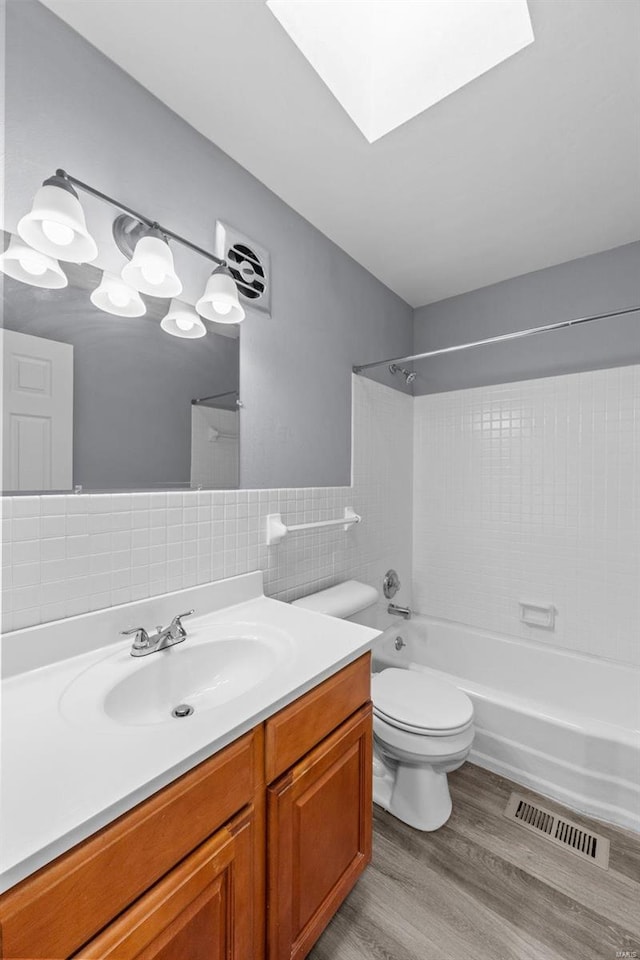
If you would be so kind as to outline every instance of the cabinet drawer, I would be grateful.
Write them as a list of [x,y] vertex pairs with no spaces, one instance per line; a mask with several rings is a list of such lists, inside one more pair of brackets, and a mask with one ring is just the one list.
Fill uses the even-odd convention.
[[3,958],[55,959],[67,957],[79,948],[250,801],[261,775],[263,742],[260,729],[241,738],[52,863],[25,880],[0,898],[0,923]]
[[268,720],[265,725],[266,773],[267,783],[271,783],[370,699],[370,654],[367,653],[309,692]]
[[138,901],[74,956],[74,960],[167,960],[178,957],[193,960],[253,960],[261,951],[261,946],[254,947],[254,926],[253,853],[255,844],[253,814],[249,810],[220,830],[143,896]]

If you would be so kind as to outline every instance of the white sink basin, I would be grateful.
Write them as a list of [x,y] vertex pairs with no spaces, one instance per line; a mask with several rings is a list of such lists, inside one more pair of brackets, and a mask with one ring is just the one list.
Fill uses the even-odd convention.
[[[284,632],[272,627],[248,623],[217,623],[194,630],[182,643],[144,657],[130,657],[130,644],[96,663],[82,673],[66,688],[60,699],[60,711],[68,719],[76,722],[109,721],[128,726],[172,723],[189,724],[200,716],[225,705],[266,682],[286,661],[291,648],[291,638]],[[187,706],[194,709],[185,716],[175,717],[172,710]]]

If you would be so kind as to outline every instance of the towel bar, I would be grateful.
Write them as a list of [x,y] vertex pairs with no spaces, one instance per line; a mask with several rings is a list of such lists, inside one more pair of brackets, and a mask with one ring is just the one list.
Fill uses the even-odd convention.
[[269,514],[266,519],[266,545],[272,545],[281,541],[287,534],[292,532],[338,526],[342,526],[344,530],[348,530],[351,525],[360,523],[362,518],[350,507],[346,507],[342,518],[289,525],[285,524],[282,520],[281,514]]

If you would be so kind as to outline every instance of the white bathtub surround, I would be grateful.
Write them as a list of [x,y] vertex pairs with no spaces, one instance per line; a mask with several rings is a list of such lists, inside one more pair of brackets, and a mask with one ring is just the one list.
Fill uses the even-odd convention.
[[[264,572],[266,593],[286,601],[352,577],[379,587],[386,570],[393,565],[404,580],[399,602],[410,601],[411,519],[412,397],[356,376],[353,380],[353,470],[351,487],[247,491],[187,492],[3,498],[3,629],[10,630],[80,614],[259,569]],[[362,523],[346,533],[341,527],[290,534],[283,542],[268,548],[265,543],[266,515],[279,512],[287,523],[311,522],[339,517],[349,505],[362,517]]]
[[[261,573],[248,575],[20,631],[5,638],[2,698],[5,715],[20,719],[3,729],[2,832],[0,863],[0,891],[11,886],[213,754],[369,649],[377,633],[365,627],[336,620],[328,624],[310,612],[263,597]],[[177,613],[195,606],[196,614],[187,621],[188,639],[170,650],[137,659],[130,656],[131,638],[123,639],[118,632],[134,623],[166,623]],[[216,644],[220,659],[211,655],[217,680],[225,654],[239,642],[260,647],[258,672],[250,651],[227,673],[226,702],[208,701],[201,674],[184,665],[203,661]],[[170,717],[170,706],[154,712],[153,703],[164,696],[170,705],[174,696],[181,702],[186,695],[197,706],[193,715],[177,721]],[[148,699],[134,696],[147,676],[156,680]],[[227,696],[235,682],[235,689],[250,689],[250,695]]]
[[[389,627],[374,647],[374,668],[407,667],[453,683],[473,701],[476,731],[471,760],[582,812],[640,832],[640,669],[534,642],[511,638],[424,616],[415,616],[411,621]],[[400,638],[407,644],[398,651],[394,643]]]
[[[488,631],[625,663],[640,664],[640,365],[631,366],[417,397],[415,403],[413,600],[419,612]],[[542,611],[554,608],[553,630],[522,624],[520,602],[539,605]]]

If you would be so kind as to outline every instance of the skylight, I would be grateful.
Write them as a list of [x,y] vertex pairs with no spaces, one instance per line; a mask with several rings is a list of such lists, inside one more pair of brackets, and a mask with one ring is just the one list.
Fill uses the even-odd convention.
[[367,139],[373,142],[492,68],[534,41],[526,0],[267,0],[268,7]]

